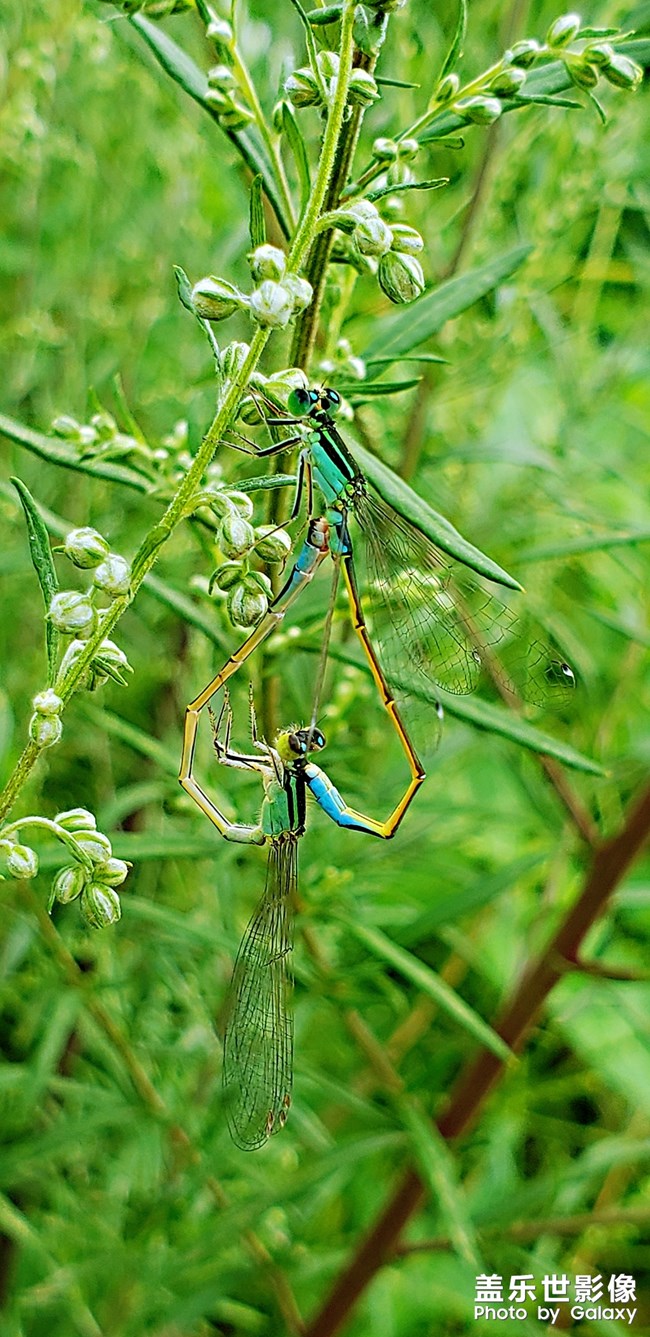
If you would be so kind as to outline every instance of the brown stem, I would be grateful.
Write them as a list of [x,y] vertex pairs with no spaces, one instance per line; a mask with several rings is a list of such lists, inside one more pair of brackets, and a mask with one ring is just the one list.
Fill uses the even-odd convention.
[[[494,1029],[514,1051],[520,1049],[545,1000],[562,973],[562,961],[575,959],[586,933],[603,909],[609,897],[650,835],[650,784],[632,810],[622,830],[596,850],[582,893],[541,955],[529,964]],[[423,1181],[414,1169],[408,1169],[397,1189],[359,1246],[352,1259],[335,1284],[318,1315],[305,1330],[305,1337],[330,1337],[341,1329],[356,1301],[368,1286],[382,1265],[394,1252],[404,1226],[417,1211],[426,1196]],[[490,1092],[505,1068],[504,1062],[487,1049],[481,1049],[476,1057],[462,1072],[438,1126],[440,1134],[448,1141],[457,1138],[473,1124]]]

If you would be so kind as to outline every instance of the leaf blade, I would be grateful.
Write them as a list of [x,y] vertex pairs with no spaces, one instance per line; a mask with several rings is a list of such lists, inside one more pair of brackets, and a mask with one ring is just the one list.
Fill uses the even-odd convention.
[[57,593],[59,586],[50,546],[48,533],[35,501],[26,485],[16,477],[12,477],[11,481],[19,497],[25,515],[31,559],[37,576],[43,597],[46,612],[45,623],[45,636],[48,671],[48,686],[52,686],[55,679],[58,647],[58,633],[47,615],[52,597]]

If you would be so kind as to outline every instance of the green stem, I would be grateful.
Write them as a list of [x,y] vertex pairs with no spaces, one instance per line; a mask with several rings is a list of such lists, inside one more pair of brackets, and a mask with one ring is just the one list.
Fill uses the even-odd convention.
[[271,134],[253,82],[239,49],[235,42],[232,52],[235,70],[238,76],[241,87],[246,96],[254,116],[259,133],[268,150],[269,156],[276,170],[278,183],[288,222],[291,228],[295,227],[295,213],[283,164],[278,145]]
[[12,823],[3,829],[0,838],[5,839],[10,832],[14,832],[27,826],[35,826],[46,830],[60,840],[69,849],[72,856],[85,867],[88,873],[92,873],[93,865],[91,858],[81,850],[74,837],[69,832],[52,820],[41,816],[27,816]]

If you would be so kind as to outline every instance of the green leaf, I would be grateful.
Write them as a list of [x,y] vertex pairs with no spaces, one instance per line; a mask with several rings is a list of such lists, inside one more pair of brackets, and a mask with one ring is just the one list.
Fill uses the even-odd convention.
[[565,557],[595,551],[605,551],[611,548],[633,546],[650,541],[650,528],[614,534],[588,535],[522,551],[519,555],[521,562],[534,562]]
[[266,243],[266,227],[264,215],[262,192],[263,178],[259,173],[253,177],[250,189],[250,200],[249,229],[252,249],[255,250]]
[[460,1255],[479,1272],[483,1268],[465,1194],[458,1180],[458,1172],[452,1151],[433,1123],[411,1097],[397,1096],[395,1102],[405,1127],[409,1132],[414,1152],[424,1180],[430,1187],[432,1200],[439,1211],[443,1228]]
[[438,82],[440,82],[462,56],[462,48],[465,38],[467,26],[467,0],[460,0],[457,24],[453,39],[442,66]]
[[504,1062],[509,1063],[515,1059],[510,1049],[503,1039],[438,976],[432,969],[410,953],[399,947],[380,930],[363,924],[357,920],[338,916],[349,932],[379,957],[435,1000],[441,1009],[482,1045]]
[[[405,355],[397,360],[405,362],[426,363],[449,365],[449,359],[436,354],[425,352],[409,355]],[[390,355],[385,356],[374,356],[367,361],[367,367],[383,366],[396,360]]]
[[487,578],[511,589],[520,590],[521,586],[518,581],[489,557],[469,542],[442,516],[432,508],[406,483],[376,457],[355,442],[353,448],[353,453],[363,472],[383,499],[446,553]]
[[173,270],[177,286],[179,299],[184,307],[193,314],[195,314],[192,299],[192,285],[187,275],[181,266],[174,265]]
[[[52,597],[57,593],[59,586],[52,556],[48,533],[35,501],[25,484],[18,478],[12,476],[11,481],[18,494],[25,514],[31,559],[39,582],[47,614]],[[45,633],[48,670],[48,686],[52,686],[55,679],[58,645],[58,634],[47,615],[45,619]]]
[[243,492],[248,493],[259,491],[271,490],[283,487],[296,487],[297,481],[297,475],[279,474],[258,476],[253,478],[240,480],[237,481],[237,490]]
[[410,390],[420,383],[420,378],[416,377],[405,381],[381,382],[374,382],[370,381],[362,382],[356,381],[339,383],[336,387],[344,397],[349,400],[352,405],[356,405],[366,402],[370,399],[393,395]]
[[410,182],[394,185],[390,184],[367,193],[366,198],[373,202],[387,195],[393,195],[399,192],[414,190],[433,190],[449,184],[449,178],[440,178],[427,180],[420,182]]
[[311,188],[311,180],[308,156],[304,139],[291,105],[285,101],[282,105],[282,120],[283,130],[292,153],[296,167],[299,181],[300,192],[301,210],[304,211],[310,196]]
[[4,415],[0,415],[0,433],[24,447],[37,456],[54,464],[77,471],[124,484],[144,493],[150,492],[154,486],[152,481],[131,467],[88,457],[80,457],[74,447],[59,439],[45,436]]
[[533,248],[528,245],[521,245],[501,255],[481,266],[449,281],[426,293],[402,311],[388,317],[382,322],[381,331],[360,354],[366,360],[370,360],[375,356],[390,357],[394,360],[409,352],[438,333],[446,322],[462,313],[518,270],[529,256]]
[[405,89],[418,89],[421,85],[417,83],[384,76],[380,76],[374,75],[375,81],[378,86],[395,87]]
[[336,3],[329,6],[319,9],[312,10],[307,12],[306,17],[310,25],[315,26],[325,26],[338,21],[340,19],[342,10],[342,3]]
[[289,222],[285,215],[273,165],[258,137],[251,130],[232,130],[222,125],[216,113],[206,100],[208,89],[207,77],[189,56],[163,31],[141,15],[129,15],[129,22],[139,32],[163,70],[194,100],[204,109],[236,147],[252,174],[262,176],[265,192],[285,237],[290,238]]

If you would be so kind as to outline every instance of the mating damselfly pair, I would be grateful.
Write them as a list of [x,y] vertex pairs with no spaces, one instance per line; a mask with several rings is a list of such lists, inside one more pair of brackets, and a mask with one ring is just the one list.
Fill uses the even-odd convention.
[[[223,1070],[227,1117],[234,1141],[245,1149],[260,1146],[285,1123],[291,1097],[293,1034],[290,1005],[293,907],[297,881],[297,845],[304,832],[307,792],[336,824],[389,840],[394,835],[425,776],[419,755],[433,753],[440,737],[442,712],[437,689],[461,694],[475,690],[485,662],[504,694],[541,704],[570,692],[576,680],[569,665],[538,640],[520,651],[517,617],[461,564],[452,560],[420,530],[373,491],[334,424],[341,401],[337,390],[301,388],[289,394],[286,417],[269,416],[268,423],[295,428],[289,438],[254,451],[259,456],[271,456],[298,444],[300,451],[293,519],[307,494],[307,534],[287,581],[254,631],[186,710],[180,783],[228,841],[269,846],[265,893],[248,926],[237,957],[227,1007]],[[239,752],[231,747],[232,713],[228,696],[213,724],[215,752],[221,764],[259,773],[265,790],[260,822],[252,827],[228,821],[195,778],[194,757],[200,713],[275,629],[329,554],[333,560],[332,596],[325,626],[328,635],[340,570],[343,575],[351,620],[390,722],[404,750],[409,776],[402,797],[384,822],[349,809],[328,777],[308,757],[325,744],[315,718],[327,643],[322,654],[310,725],[282,730],[271,745],[259,739],[251,702],[254,754]],[[314,484],[325,502],[322,515],[314,515]],[[363,552],[362,581],[357,575],[358,550]],[[506,668],[500,652],[515,649]]]

